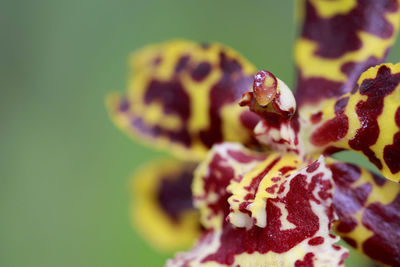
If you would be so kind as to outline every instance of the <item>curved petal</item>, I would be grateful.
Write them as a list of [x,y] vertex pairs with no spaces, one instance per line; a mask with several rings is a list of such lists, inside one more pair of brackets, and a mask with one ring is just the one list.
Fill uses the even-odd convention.
[[[221,180],[225,178],[231,180],[226,190],[216,190],[216,192],[223,192],[224,196],[220,195],[217,199],[222,199],[226,202],[218,206],[218,210],[224,218],[228,214],[227,220],[219,220],[217,224],[211,226],[202,236],[191,251],[177,254],[174,259],[168,261],[166,266],[317,266],[343,266],[344,260],[348,255],[347,250],[336,245],[338,238],[330,234],[331,223],[334,216],[332,202],[332,183],[330,170],[325,166],[322,159],[302,168],[292,169],[299,165],[300,161],[294,162],[294,156],[271,154],[265,154],[266,158],[262,161],[244,155],[248,153],[244,149],[239,162],[236,158],[233,165],[228,165],[233,157],[225,152],[232,146],[228,144],[223,144],[214,148],[209,158],[214,159],[202,163],[196,173],[195,180],[204,181],[203,186],[210,180],[203,178],[212,176]],[[214,168],[215,164],[231,169],[227,176],[218,168]],[[257,187],[259,192],[255,196],[255,201],[250,204],[247,200],[251,199]],[[255,162],[259,162],[251,171],[243,171]],[[262,224],[261,216],[267,224]],[[242,192],[247,192],[242,199]],[[207,196],[211,199],[214,193]],[[196,187],[194,182],[194,191]]]
[[227,189],[232,180],[242,176],[248,172],[265,159],[266,155],[255,152],[245,148],[240,144],[230,143],[224,143],[220,145],[215,145],[206,158],[199,166],[196,170],[192,187],[194,203],[195,207],[200,210],[202,225],[207,229],[220,228],[227,214],[226,210],[228,206],[227,199],[229,195]]
[[335,182],[334,207],[339,219],[335,227],[335,231],[348,243],[361,252],[380,263],[392,266],[400,266],[400,185],[352,164],[346,163],[335,162],[329,164]]
[[304,103],[315,104],[323,99],[340,96],[352,90],[360,74],[370,67],[382,63],[385,59],[396,37],[400,21],[400,15],[399,0],[382,0],[378,1],[360,0],[304,0],[304,24],[301,30],[301,35],[295,45],[295,59],[298,70],[298,76],[296,97],[300,105]]
[[248,91],[252,81],[252,76],[256,72],[254,66],[232,49],[217,43],[207,45],[183,40],[177,40],[146,47],[133,55],[131,63],[131,75],[128,87],[128,91],[124,94],[115,94],[109,97],[108,102],[109,111],[116,125],[125,132],[146,141],[151,146],[166,148],[177,156],[183,159],[202,159],[208,149],[215,143],[223,141],[235,141],[247,144],[254,142],[251,132],[257,121],[257,116],[236,104],[244,92]]
[[131,216],[135,226],[139,233],[154,247],[160,250],[167,251],[177,251],[175,250],[189,247],[200,234],[201,230],[198,211],[194,209],[192,202],[191,185],[195,164],[184,163],[168,160],[160,160],[151,163],[144,166],[135,173],[132,180],[132,196],[133,204],[131,210]]
[[[237,227],[243,227],[250,228],[254,225],[264,228],[267,227],[267,219],[266,199],[271,199],[276,197],[277,191],[284,190],[280,186],[285,179],[289,177],[291,173],[299,167],[301,163],[300,159],[296,156],[289,154],[283,156],[278,153],[271,153],[263,162],[247,173],[239,180],[237,179],[232,181],[227,190],[233,195],[228,200],[230,207],[230,213],[227,220]],[[285,223],[281,221],[283,229]]]
[[[344,95],[336,100],[329,100],[324,103],[324,108],[312,114],[302,109],[301,114],[303,124],[300,134],[305,142],[309,153],[317,155],[321,153],[330,154],[341,149],[347,149],[356,151],[367,157],[381,172],[387,178],[396,182],[400,181],[400,127],[400,64],[384,64],[371,68],[362,74],[354,91]],[[318,117],[314,121],[313,117]]]

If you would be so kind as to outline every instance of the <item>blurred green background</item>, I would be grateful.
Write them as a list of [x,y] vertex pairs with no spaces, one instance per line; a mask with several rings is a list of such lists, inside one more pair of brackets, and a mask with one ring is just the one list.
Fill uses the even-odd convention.
[[[130,140],[113,126],[108,117],[104,104],[104,97],[109,91],[125,89],[128,54],[146,44],[180,37],[201,41],[218,41],[232,46],[261,68],[270,70],[289,84],[293,84],[294,67],[292,60],[292,47],[295,29],[293,3],[289,1],[131,1],[80,0],[60,1],[55,0],[3,1],[0,10],[1,39],[0,48],[0,72],[2,93],[0,100],[0,267],[17,266],[43,267],[52,266],[161,266],[168,256],[155,253],[131,228],[128,215],[129,198],[128,189],[128,178],[136,167],[150,159],[165,156]],[[393,50],[391,61],[399,61],[398,44]]]

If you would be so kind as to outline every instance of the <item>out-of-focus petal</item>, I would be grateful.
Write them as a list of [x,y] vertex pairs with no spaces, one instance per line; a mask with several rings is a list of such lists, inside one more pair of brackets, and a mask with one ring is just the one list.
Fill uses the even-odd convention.
[[131,208],[132,219],[138,232],[154,247],[160,250],[167,251],[174,251],[189,247],[200,234],[201,230],[198,211],[193,207],[192,202],[191,184],[193,177],[193,172],[196,166],[195,164],[183,163],[169,160],[156,161],[144,166],[134,174],[132,182],[132,196],[133,204]]
[[285,152],[295,152],[297,155],[302,153],[298,138],[299,126],[296,110],[296,101],[291,91],[285,83],[268,71],[262,70],[257,73],[254,77],[253,87],[251,91],[244,94],[239,104],[242,106],[248,106],[251,111],[260,116],[260,120],[254,130],[255,137],[260,143],[266,145],[276,151]]
[[[300,159],[287,155],[267,154],[265,159],[261,162],[257,159],[258,165],[249,171],[243,171],[250,164],[255,163],[253,157],[244,157],[248,152],[240,156],[240,161],[234,160],[234,165],[228,165],[233,156],[226,153],[226,148],[224,144],[214,150],[207,161],[201,164],[194,179],[204,180],[203,176],[217,177],[221,181],[226,172],[212,166],[215,162],[209,159],[216,159],[215,155],[220,155],[220,165],[230,167],[227,178],[230,182],[227,190],[218,190],[218,186],[211,186],[217,192],[223,192],[224,196],[220,195],[217,199],[222,199],[227,203],[218,205],[218,210],[225,220],[219,220],[220,225],[211,225],[198,241],[192,250],[176,254],[174,259],[168,261],[166,266],[298,266],[343,266],[344,260],[348,255],[347,250],[335,244],[339,239],[330,234],[331,223],[334,217],[332,199],[333,189],[331,172],[324,164],[322,159],[302,168],[295,169],[300,163]],[[248,203],[257,187],[259,191],[255,196],[258,207],[263,205],[264,209],[251,209],[256,202]],[[263,214],[266,224],[262,224],[259,214]],[[245,191],[250,195],[242,198],[241,191]],[[240,167],[240,162],[244,163],[246,167]],[[214,193],[207,196],[219,195]]]
[[371,258],[379,262],[387,265],[396,266],[400,266],[400,185],[352,164],[346,163],[336,162],[329,164],[335,182],[334,207],[339,219],[334,229],[345,241],[358,250]]
[[295,50],[295,59],[298,70],[298,77],[296,97],[301,106],[305,103],[315,104],[323,99],[340,96],[352,90],[360,74],[370,67],[382,63],[385,59],[396,37],[400,21],[400,15],[399,0],[381,0],[377,1],[363,0],[303,0],[302,5],[304,21],[300,36],[296,43]]
[[306,142],[306,152],[317,155],[321,153],[330,154],[341,149],[347,149],[356,151],[367,157],[381,172],[387,178],[396,182],[400,182],[400,64],[384,64],[371,68],[362,74],[353,92],[346,94],[335,100],[328,100],[324,103],[324,108],[308,114],[306,110],[301,110],[302,124],[300,135]]
[[210,147],[215,143],[223,141],[234,141],[246,144],[254,142],[251,132],[257,122],[257,116],[246,109],[236,104],[244,92],[248,91],[251,86],[252,78],[256,71],[255,67],[239,54],[230,48],[217,43],[209,44],[199,44],[191,41],[177,40],[146,47],[133,55],[131,63],[130,79],[127,92],[123,94],[115,94],[110,96],[108,100],[109,111],[116,125],[128,134],[146,141],[152,146],[166,148],[177,156],[184,159],[202,159]]

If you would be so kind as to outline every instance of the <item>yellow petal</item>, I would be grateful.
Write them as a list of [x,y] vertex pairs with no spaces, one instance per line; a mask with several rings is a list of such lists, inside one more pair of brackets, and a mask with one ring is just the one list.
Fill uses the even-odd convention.
[[196,170],[192,188],[194,201],[194,205],[200,210],[201,216],[201,222],[204,227],[208,229],[213,228],[220,228],[226,216],[224,208],[228,205],[227,198],[227,188],[231,181],[249,171],[262,161],[263,161],[266,155],[247,149],[243,145],[234,143],[224,143],[219,145],[215,145],[209,153],[205,160],[200,164]]
[[[385,177],[396,182],[400,181],[400,126],[400,64],[383,64],[369,69],[362,74],[354,91],[346,94],[335,100],[331,99],[321,103],[321,110],[313,110],[314,113],[302,108],[300,116],[304,122],[300,135],[305,142],[306,152],[316,155],[321,153],[330,154],[341,149],[347,149],[356,151],[367,157],[381,172]],[[311,119],[317,115],[318,119]]]
[[400,22],[400,9],[398,0],[392,1],[318,0],[303,0],[302,5],[304,21],[300,36],[296,42],[295,51],[295,60],[298,71],[298,78],[296,96],[300,105],[307,104],[316,104],[321,100],[333,97],[337,97],[352,90],[360,74],[370,67],[384,62],[389,50],[395,41]]

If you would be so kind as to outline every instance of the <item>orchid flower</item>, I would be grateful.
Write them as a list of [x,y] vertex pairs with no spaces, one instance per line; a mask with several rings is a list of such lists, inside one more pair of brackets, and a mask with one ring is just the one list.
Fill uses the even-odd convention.
[[[110,95],[108,106],[115,124],[125,132],[153,146],[170,151],[179,160],[150,163],[135,175],[133,190],[136,198],[133,217],[144,234],[156,247],[176,249],[188,244],[198,237],[192,249],[177,254],[167,262],[166,266],[343,266],[348,255],[347,249],[337,244],[340,238],[378,263],[400,267],[400,64],[383,63],[395,39],[400,24],[400,0],[369,1],[365,0],[341,1],[304,0],[302,6],[304,23],[295,46],[295,61],[298,72],[296,89],[294,95],[287,85],[273,74],[265,70],[258,71],[252,64],[234,50],[218,43],[202,44],[184,40],[178,40],[147,47],[135,53],[131,61],[133,72],[127,93]],[[343,149],[363,154],[380,171],[379,175],[354,164],[339,161],[331,156]]]

